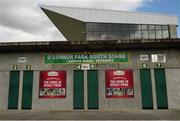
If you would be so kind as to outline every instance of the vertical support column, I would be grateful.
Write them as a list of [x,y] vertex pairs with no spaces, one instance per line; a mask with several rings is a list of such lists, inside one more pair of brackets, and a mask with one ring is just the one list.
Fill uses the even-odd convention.
[[18,106],[18,110],[21,110],[22,98],[22,93],[23,89],[22,91],[23,79],[23,71],[20,71],[20,75],[19,84],[19,99]]
[[151,73],[152,85],[152,92],[153,96],[152,94],[153,98],[153,106],[156,111],[157,108],[156,95],[156,90],[155,86],[156,88],[155,83],[154,70],[155,69],[151,69]]

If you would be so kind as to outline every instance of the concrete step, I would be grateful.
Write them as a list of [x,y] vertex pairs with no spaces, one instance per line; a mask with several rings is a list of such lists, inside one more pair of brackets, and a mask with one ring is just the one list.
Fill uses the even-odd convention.
[[78,111],[41,111],[23,110],[7,110],[3,111],[0,111],[0,120],[180,120],[180,110],[144,110],[138,111],[140,110],[128,111],[96,111],[92,110],[92,111],[87,110],[87,111],[82,110]]

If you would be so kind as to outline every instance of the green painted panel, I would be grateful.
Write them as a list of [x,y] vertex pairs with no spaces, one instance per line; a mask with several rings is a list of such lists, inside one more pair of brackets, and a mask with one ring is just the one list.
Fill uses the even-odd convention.
[[155,78],[156,90],[157,106],[158,109],[168,109],[167,95],[166,80],[165,73],[165,69],[155,69],[154,72]]
[[59,30],[65,37],[68,41],[85,41],[85,38],[86,26],[85,22],[80,21],[76,19],[68,17],[58,13],[42,8],[42,9],[49,18]]
[[11,71],[10,73],[10,77],[9,92],[8,105],[8,109],[18,109],[18,102],[19,88],[19,78],[20,72],[18,71]]
[[98,71],[96,70],[89,70],[87,74],[88,88],[88,109],[97,109],[99,108],[98,103]]
[[22,109],[31,109],[32,107],[32,95],[33,81],[33,71],[24,71],[23,74],[23,86],[22,101]]
[[74,109],[84,109],[84,72],[81,70],[75,70],[74,73],[74,90],[73,105]]
[[153,109],[153,104],[152,91],[151,76],[151,74],[150,69],[141,69],[140,72],[141,89],[142,99],[142,105],[143,109]]

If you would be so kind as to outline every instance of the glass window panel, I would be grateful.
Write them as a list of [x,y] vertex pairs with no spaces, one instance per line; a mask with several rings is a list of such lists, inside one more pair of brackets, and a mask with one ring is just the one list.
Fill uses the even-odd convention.
[[122,24],[122,30],[128,30],[129,29],[129,25],[127,24]]
[[161,31],[163,32],[163,38],[169,38],[169,32],[170,31],[166,30]]
[[130,31],[129,35],[130,33],[130,39],[134,39],[135,37],[135,31]]
[[108,31],[115,31],[115,24],[108,24]]
[[98,23],[94,23],[93,26],[93,31],[99,31],[99,24]]
[[136,27],[137,29],[135,30],[141,30],[141,25],[136,25]]
[[148,26],[146,25],[142,25],[142,30],[148,30]]
[[156,38],[161,39],[162,37],[162,35],[161,30],[157,30],[159,31],[156,31]]
[[162,28],[164,30],[168,30],[168,26],[167,25],[163,25]]
[[151,39],[155,39],[155,31],[149,31],[149,38]]
[[131,24],[128,25],[126,30],[135,30],[135,26]]
[[115,26],[115,31],[119,31],[120,29],[120,28],[119,24],[115,24],[114,28]]
[[122,36],[122,32],[120,31],[115,33],[117,34],[117,40],[121,40]]
[[149,25],[149,30],[154,30],[154,25]]
[[155,28],[157,30],[161,30],[161,26],[160,25],[156,25]]
[[142,38],[144,39],[148,39],[148,31],[142,31]]
[[141,25],[129,25],[128,29],[129,27],[129,30],[141,30]]
[[116,24],[116,30],[119,31],[124,29],[121,27],[123,27],[122,24]]
[[101,33],[99,32],[94,32],[94,40],[101,40]]
[[86,31],[93,31],[93,23],[87,23],[86,26]]
[[135,31],[135,39],[141,39],[141,31]]
[[101,40],[107,40],[107,32],[101,32]]
[[108,40],[115,40],[116,36],[115,38],[115,32],[108,32]]
[[103,32],[107,31],[107,24],[99,24],[100,26],[100,31],[105,31]]
[[122,39],[125,39],[126,40],[130,38],[129,31],[125,30],[127,31],[122,31]]
[[93,32],[87,32],[86,35],[86,40],[93,40]]

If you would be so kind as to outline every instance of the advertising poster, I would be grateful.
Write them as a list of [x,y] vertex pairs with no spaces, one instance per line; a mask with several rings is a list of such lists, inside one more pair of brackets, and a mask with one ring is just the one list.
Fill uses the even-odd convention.
[[131,70],[106,70],[105,75],[106,83],[105,81],[106,93],[106,98],[129,98],[134,97],[134,93],[133,76],[133,71]]
[[41,71],[40,73],[39,90],[39,98],[66,98],[66,71]]

